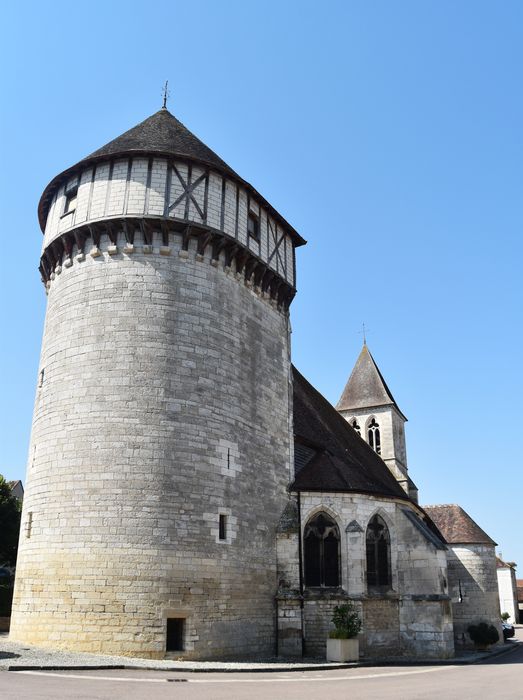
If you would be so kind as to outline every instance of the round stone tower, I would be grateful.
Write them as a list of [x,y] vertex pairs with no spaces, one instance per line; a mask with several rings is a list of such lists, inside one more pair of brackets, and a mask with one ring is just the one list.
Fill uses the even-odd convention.
[[276,531],[290,479],[292,418],[288,308],[295,292],[295,248],[305,242],[268,202],[164,108],[52,180],[45,190],[39,206],[40,224],[45,233],[40,269],[48,299],[29,458],[10,638],[18,641],[86,651],[157,657],[170,653],[188,658],[215,658],[229,655],[272,654],[275,645]]

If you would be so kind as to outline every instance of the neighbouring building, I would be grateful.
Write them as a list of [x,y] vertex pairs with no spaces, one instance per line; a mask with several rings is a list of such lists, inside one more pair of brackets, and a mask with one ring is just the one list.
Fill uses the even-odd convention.
[[518,622],[523,625],[523,579],[516,579],[517,589],[517,595],[518,605],[519,617]]
[[519,622],[518,600],[516,576],[516,566],[515,562],[505,562],[500,556],[496,556],[496,561],[498,585],[500,605],[500,612],[509,614],[508,621],[514,624]]

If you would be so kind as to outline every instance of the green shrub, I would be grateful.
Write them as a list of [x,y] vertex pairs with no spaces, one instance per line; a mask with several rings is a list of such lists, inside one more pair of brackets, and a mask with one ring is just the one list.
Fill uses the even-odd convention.
[[350,602],[336,606],[334,609],[332,621],[336,629],[329,631],[329,637],[335,639],[348,639],[356,637],[360,630],[362,625],[361,620],[352,603]]
[[494,644],[499,641],[499,634],[497,630],[493,625],[486,622],[481,622],[476,625],[470,625],[467,630],[473,642],[479,646],[488,646]]
[[505,622],[510,618],[510,614],[507,612],[503,612],[501,615],[501,619]]

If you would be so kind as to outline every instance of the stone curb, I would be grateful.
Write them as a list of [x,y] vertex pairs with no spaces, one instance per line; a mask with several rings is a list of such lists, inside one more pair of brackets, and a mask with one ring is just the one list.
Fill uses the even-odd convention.
[[270,664],[263,664],[254,668],[231,668],[225,663],[220,667],[184,667],[168,666],[160,668],[143,665],[122,664],[70,665],[51,664],[29,665],[9,665],[5,670],[14,672],[19,671],[75,671],[98,670],[140,670],[185,673],[264,673],[269,672],[278,673],[333,670],[356,668],[402,666],[402,667],[460,665],[471,665],[517,650],[522,644],[518,642],[510,642],[501,648],[486,652],[482,652],[466,657],[461,657],[449,659],[421,659],[417,660],[399,659],[384,659],[380,661],[372,660],[341,664],[312,663],[299,665],[294,665],[287,668]]

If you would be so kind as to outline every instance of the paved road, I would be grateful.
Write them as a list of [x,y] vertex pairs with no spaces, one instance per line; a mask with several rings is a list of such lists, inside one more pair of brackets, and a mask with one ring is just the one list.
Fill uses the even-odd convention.
[[0,700],[60,700],[64,699],[87,700],[235,700],[317,700],[321,698],[351,700],[381,699],[394,700],[431,700],[442,697],[446,700],[477,700],[482,698],[500,700],[521,700],[523,696],[523,644],[514,651],[485,663],[467,666],[385,667],[285,673],[264,673],[206,674],[162,672],[135,670],[68,672],[0,672]]

